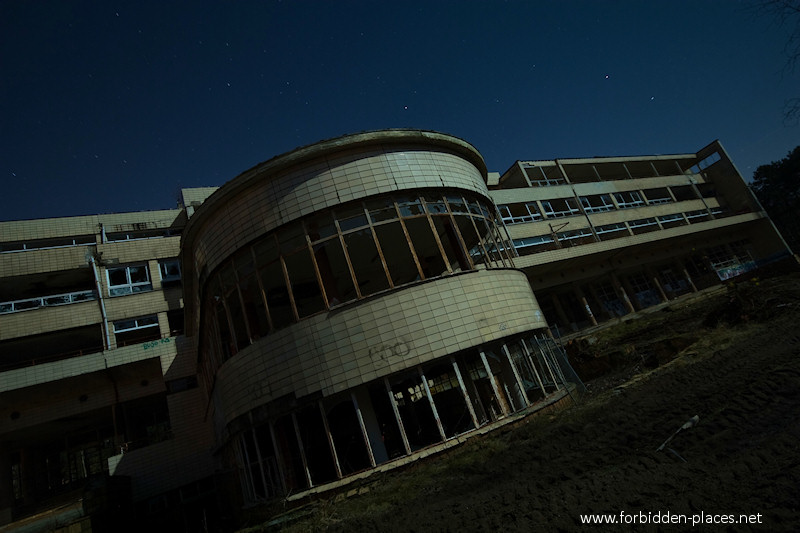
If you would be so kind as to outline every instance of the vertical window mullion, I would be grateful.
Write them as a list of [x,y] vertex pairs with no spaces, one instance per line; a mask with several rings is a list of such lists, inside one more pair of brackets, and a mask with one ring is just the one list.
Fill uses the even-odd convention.
[[478,237],[478,243],[480,248],[483,252],[486,266],[489,267],[490,263],[493,261],[484,244],[484,239],[480,231],[478,231],[477,224],[475,220],[476,215],[470,214],[465,215],[469,218]]
[[393,203],[398,214],[398,219],[404,235],[406,239],[408,246],[417,269],[420,280],[426,279],[425,277],[414,246],[412,242],[406,226],[405,225],[404,219],[401,215],[399,208],[396,201]]
[[313,267],[316,279],[321,292],[322,298],[326,309],[330,309],[329,301],[316,259],[313,246],[308,232],[303,223],[303,228],[305,236],[305,243],[311,258],[311,262]]
[[358,300],[362,298],[362,294],[358,283],[347,246],[341,228],[340,228],[338,219],[334,216],[334,223],[337,230],[338,238],[344,254],[345,259]]
[[252,344],[254,336],[250,328],[247,311],[244,306],[244,299],[241,292],[239,276],[235,260],[231,259],[231,263],[235,282],[234,290],[237,292],[242,315],[246,333],[248,337],[248,344]]
[[372,221],[369,212],[365,209],[367,217],[368,225],[380,259],[384,270],[385,275],[389,283],[389,287],[392,288],[395,286],[381,247]]
[[449,204],[449,202],[445,201],[445,205],[448,213],[449,221],[458,241],[462,256],[466,257],[468,263],[471,270],[475,269],[475,265],[470,255],[466,245],[466,241],[464,240],[457,223],[455,217]]
[[293,291],[288,273],[288,270],[284,260],[284,256],[279,245],[278,250],[278,259],[280,263],[290,302],[295,322],[299,322],[299,314],[296,303],[294,297]]
[[254,270],[254,275],[258,286],[261,299],[265,309],[269,330],[271,332],[275,330],[270,310],[267,304],[266,291],[265,291],[262,283],[258,265],[253,247],[251,245],[250,249],[250,253],[253,260]]
[[441,255],[448,273],[452,274],[453,272],[451,267],[449,258],[445,252],[444,248],[442,244],[435,225],[433,221],[433,215],[428,211],[427,202],[425,205],[425,215],[432,232],[433,236]]

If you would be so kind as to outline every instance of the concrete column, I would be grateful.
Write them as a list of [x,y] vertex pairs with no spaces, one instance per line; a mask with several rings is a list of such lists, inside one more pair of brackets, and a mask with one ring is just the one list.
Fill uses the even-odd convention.
[[6,445],[0,445],[0,526],[10,523],[12,521],[14,496],[13,487],[11,453]]
[[445,441],[447,437],[444,430],[437,410],[430,390],[428,385],[427,380],[421,368],[422,367],[418,367],[418,372],[422,382],[424,389],[432,410],[433,415],[435,419],[442,441]]
[[617,275],[612,273],[611,276],[612,282],[615,288],[621,297],[623,304],[629,313],[634,313],[635,310],[627,293],[625,289],[622,285]]
[[562,306],[558,297],[557,293],[553,292],[550,295],[553,304],[557,315],[560,320],[563,321],[564,327],[567,328],[570,326],[571,322],[568,318]]
[[480,350],[480,357],[490,381],[497,403],[501,410],[500,416],[504,416],[508,414],[506,403],[503,397],[489,365],[484,352]]
[[300,454],[304,472],[308,487],[310,488],[314,486],[311,478],[307,460],[301,435],[298,422],[296,416],[295,412],[291,412],[291,417]]
[[692,290],[692,292],[698,292],[698,290],[693,281],[685,265],[682,260],[681,262],[679,259],[678,263],[681,269]]
[[286,474],[283,463],[283,459],[276,437],[273,423],[270,421],[268,424],[269,429],[278,468],[282,491],[287,494]]
[[475,428],[477,429],[479,427],[479,423],[470,398],[465,386],[460,370],[454,358],[451,355],[450,360],[458,381],[461,390],[469,412]]
[[516,383],[519,388],[520,394],[524,408],[530,405],[525,391],[524,384],[520,377],[517,369],[514,363],[506,344],[505,343],[502,345],[502,349],[505,355],[512,370]]
[[595,317],[590,306],[585,294],[581,288],[578,284],[573,284],[573,289],[576,296],[583,306],[588,319],[593,326],[599,325]]
[[374,468],[376,465],[374,455],[371,447],[366,428],[360,408],[354,392],[351,391],[351,400],[356,411],[357,417],[362,434],[363,439],[369,456],[370,464]]
[[335,469],[338,479],[343,478],[338,456],[329,426],[326,414],[322,400],[318,400],[318,406],[329,446],[334,462]]
[[599,296],[593,284],[588,284],[587,287],[594,300],[601,306],[600,311],[601,315],[606,317],[607,319],[614,318],[609,311],[607,311],[603,305],[602,299]]
[[650,276],[652,281],[656,287],[658,291],[661,298],[662,302],[667,302],[669,299],[666,294],[659,280],[656,272],[651,268],[646,268],[646,273]]
[[[259,443],[254,428],[251,428],[250,431],[254,445],[256,453],[259,466],[259,470],[260,476],[263,486],[264,493],[265,495],[269,494],[267,481],[264,472],[263,459],[261,455]],[[251,424],[252,422],[252,415],[250,415]]]
[[407,455],[410,455],[411,450],[400,414],[398,407],[389,383],[388,378],[384,377],[384,384],[389,397],[390,401],[398,426],[403,444]]

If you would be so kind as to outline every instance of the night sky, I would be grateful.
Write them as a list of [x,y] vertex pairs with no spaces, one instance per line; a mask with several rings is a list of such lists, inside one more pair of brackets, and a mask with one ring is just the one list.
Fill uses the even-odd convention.
[[426,1],[422,2],[380,1],[131,1],[1,0],[0,13],[0,220],[7,220],[174,208],[180,188],[221,185],[255,164],[297,147],[351,132],[397,127],[432,129],[467,139],[482,153],[491,171],[503,172],[517,160],[693,152],[719,138],[747,179],[759,165],[781,158],[800,141],[800,126],[783,124],[784,101],[800,95],[800,68],[786,73],[784,47],[791,29],[758,12],[757,3],[728,1]]

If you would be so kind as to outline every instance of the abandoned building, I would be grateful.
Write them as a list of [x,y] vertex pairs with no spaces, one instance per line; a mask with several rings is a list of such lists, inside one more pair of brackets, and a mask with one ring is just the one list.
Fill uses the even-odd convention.
[[553,338],[699,290],[791,254],[718,141],[692,154],[515,162],[504,174],[488,172],[479,151],[451,135],[415,130],[387,130],[345,136],[300,148],[259,164],[220,187],[183,189],[181,205],[174,210],[0,222],[0,524],[102,520],[109,508],[135,510],[138,521],[189,523],[224,505],[238,507],[320,489],[394,462],[406,461],[518,413],[565,399],[580,383]]

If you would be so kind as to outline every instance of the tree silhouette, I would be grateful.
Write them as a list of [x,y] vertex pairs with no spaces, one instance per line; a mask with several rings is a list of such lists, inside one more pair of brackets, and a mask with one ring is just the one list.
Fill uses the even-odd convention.
[[754,173],[751,188],[783,236],[790,248],[795,252],[800,252],[800,218],[798,214],[800,207],[800,145],[789,152],[785,158],[768,164],[759,166]]
[[[759,6],[762,11],[773,18],[779,27],[789,27],[790,34],[784,48],[784,52],[786,56],[786,62],[784,68],[784,73],[793,73],[800,60],[800,0],[762,0]],[[794,125],[800,123],[800,96],[788,99],[784,105],[784,119],[787,124]]]

